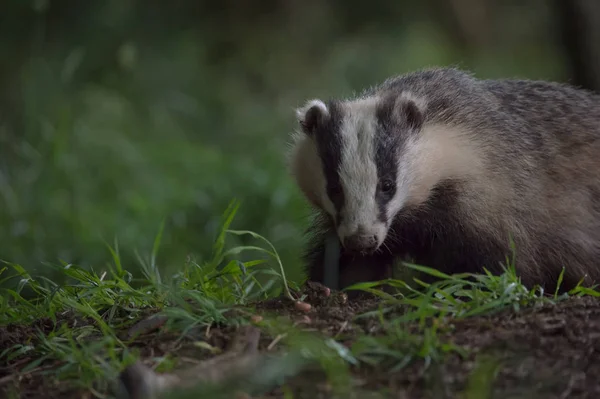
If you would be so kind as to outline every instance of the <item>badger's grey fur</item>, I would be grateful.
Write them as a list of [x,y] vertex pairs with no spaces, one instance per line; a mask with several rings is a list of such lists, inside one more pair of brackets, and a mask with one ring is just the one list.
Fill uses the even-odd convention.
[[436,67],[392,78],[354,98],[328,101],[312,100],[297,111],[300,128],[295,132],[289,160],[291,171],[299,188],[317,211],[315,221],[308,231],[311,241],[305,257],[310,281],[322,281],[325,236],[335,232],[341,241],[340,282],[342,287],[361,280],[373,280],[386,277],[393,262],[408,256],[416,263],[449,272],[479,272],[484,267],[497,274],[508,257],[512,258],[510,239],[514,241],[516,270],[525,285],[539,284],[552,290],[563,266],[565,270],[563,288],[570,288],[584,277],[586,283],[596,282],[600,276],[600,96],[564,84],[523,80],[480,80],[458,69]]

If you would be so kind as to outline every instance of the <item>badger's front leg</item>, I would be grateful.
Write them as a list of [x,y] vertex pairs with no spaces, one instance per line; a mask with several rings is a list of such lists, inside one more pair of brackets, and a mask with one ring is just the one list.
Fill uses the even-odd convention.
[[[385,256],[359,255],[344,254],[341,250],[337,237],[333,234],[320,236],[306,252],[304,258],[309,281],[320,283],[331,289],[340,290],[357,283],[364,282],[377,281],[392,277],[392,260]],[[354,296],[357,292],[352,290],[349,296]]]
[[[357,283],[366,282],[374,282],[387,279],[392,277],[392,262],[385,258],[370,256],[343,256],[340,258],[339,271],[339,282],[340,290]],[[382,287],[385,291],[386,287]]]

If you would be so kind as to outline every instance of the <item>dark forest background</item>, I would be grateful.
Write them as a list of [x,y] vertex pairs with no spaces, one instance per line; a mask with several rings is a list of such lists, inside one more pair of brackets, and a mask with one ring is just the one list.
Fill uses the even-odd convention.
[[47,264],[65,262],[100,268],[111,259],[105,243],[113,244],[117,238],[125,266],[136,267],[135,250],[148,254],[162,221],[166,222],[158,261],[163,267],[177,268],[190,254],[201,260],[208,255],[227,203],[235,198],[243,201],[233,227],[258,231],[274,243],[292,279],[303,278],[298,268],[302,232],[307,222],[308,209],[286,173],[283,154],[289,134],[295,127],[293,109],[308,98],[351,95],[390,76],[423,67],[450,65],[472,70],[481,78],[515,77],[563,81],[600,91],[600,2],[593,0],[559,0],[499,1],[483,0],[369,1],[329,0],[206,1],[108,0],[101,1],[3,0],[0,6],[0,259],[20,263],[31,271],[44,272]]

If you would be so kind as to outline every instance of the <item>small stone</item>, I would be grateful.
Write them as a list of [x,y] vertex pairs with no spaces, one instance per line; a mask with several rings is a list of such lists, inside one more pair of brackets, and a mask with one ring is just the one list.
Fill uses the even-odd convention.
[[311,305],[307,303],[301,301],[297,301],[295,304],[295,308],[298,310],[305,312],[306,312],[310,311],[311,307]]

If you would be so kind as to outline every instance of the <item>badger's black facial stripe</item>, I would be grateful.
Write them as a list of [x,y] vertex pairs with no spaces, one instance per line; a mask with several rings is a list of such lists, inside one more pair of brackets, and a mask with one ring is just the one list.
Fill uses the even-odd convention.
[[327,193],[339,214],[344,202],[344,194],[339,174],[339,170],[342,160],[342,138],[340,129],[343,119],[343,111],[339,104],[331,100],[327,105],[329,112],[329,117],[317,126],[314,135],[323,167],[323,171],[326,181],[326,186]]
[[379,103],[376,110],[376,118],[377,124],[375,136],[374,157],[377,170],[378,182],[375,198],[378,206],[378,210],[379,220],[384,223],[388,223],[388,216],[386,210],[388,202],[394,197],[397,189],[398,151],[399,147],[402,143],[403,137],[402,132],[398,131],[397,125],[394,120],[394,112],[395,100],[392,96]]

